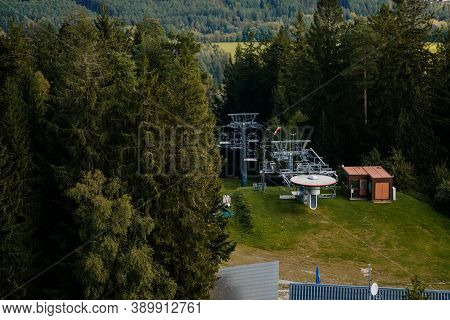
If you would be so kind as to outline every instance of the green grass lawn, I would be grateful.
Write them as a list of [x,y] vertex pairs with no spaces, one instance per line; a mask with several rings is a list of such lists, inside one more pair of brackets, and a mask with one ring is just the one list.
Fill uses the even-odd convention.
[[[267,255],[268,259],[279,259],[281,264],[285,261],[293,265],[281,269],[282,276],[291,278],[286,280],[310,280],[307,270],[314,270],[314,265],[320,265],[334,282],[361,284],[366,280],[360,275],[360,269],[371,263],[374,269],[374,278],[378,277],[381,285],[406,286],[413,274],[417,274],[429,287],[442,288],[450,288],[450,219],[435,211],[426,204],[402,193],[398,193],[398,200],[390,204],[377,204],[367,201],[350,201],[341,194],[335,199],[320,200],[318,209],[314,211],[294,200],[279,200],[279,194],[287,194],[289,190],[277,187],[269,187],[266,193],[252,191],[252,187],[240,188],[238,179],[224,179],[223,192],[229,194],[235,191],[242,192],[250,205],[254,224],[252,232],[244,233],[235,220],[230,221],[228,229],[231,236],[238,244],[238,248],[231,260],[231,264],[238,264],[240,260],[247,262],[252,253],[258,251],[258,256]],[[296,269],[306,270],[305,278]]]
[[218,45],[223,51],[224,51],[230,54],[232,58],[233,59],[234,59],[237,46],[238,46],[240,43],[241,47],[246,46],[247,42],[216,42],[212,44]]

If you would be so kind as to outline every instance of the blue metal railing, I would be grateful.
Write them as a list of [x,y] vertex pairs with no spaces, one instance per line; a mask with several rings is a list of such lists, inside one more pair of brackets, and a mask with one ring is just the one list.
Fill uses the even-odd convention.
[[[371,296],[370,292],[367,286],[336,285],[328,284],[296,283],[291,283],[289,290],[289,299],[292,300],[403,300],[406,293],[406,289],[398,288],[391,288],[383,287],[379,288],[377,296]],[[438,290],[425,290],[424,294],[431,300],[450,300],[450,291]]]

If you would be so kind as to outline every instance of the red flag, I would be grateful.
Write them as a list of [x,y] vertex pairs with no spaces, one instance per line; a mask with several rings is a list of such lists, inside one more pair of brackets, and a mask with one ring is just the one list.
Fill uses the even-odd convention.
[[273,134],[273,135],[277,135],[282,129],[281,127],[278,127],[274,133]]

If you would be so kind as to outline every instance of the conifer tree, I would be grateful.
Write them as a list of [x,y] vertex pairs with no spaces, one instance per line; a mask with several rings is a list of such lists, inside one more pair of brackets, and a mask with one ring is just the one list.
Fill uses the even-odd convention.
[[431,29],[430,16],[427,10],[427,3],[419,0],[395,0],[395,6],[391,9],[384,5],[379,13],[371,20],[371,26],[381,39],[380,56],[377,63],[377,68],[379,73],[374,89],[378,93],[374,102],[375,108],[372,116],[374,120],[371,129],[371,134],[380,135],[375,138],[380,144],[382,154],[386,154],[391,147],[399,148],[408,159],[413,159],[418,169],[427,169],[430,163],[430,159],[434,159],[436,152],[436,141],[430,120],[431,108],[430,88],[432,83],[430,77],[432,73],[430,69],[432,59],[430,51],[426,47]]
[[268,82],[270,77],[267,73],[268,70],[264,68],[262,53],[264,49],[262,45],[254,42],[252,37],[248,43],[242,46],[238,46],[234,59],[225,70],[224,83],[224,100],[220,112],[221,120],[225,120],[228,113],[233,113],[242,111],[259,113],[259,119],[263,122],[269,119],[272,113],[273,106],[271,97],[274,84]]
[[26,292],[18,288],[29,277],[32,271],[32,256],[33,252],[31,242],[34,215],[33,208],[33,162],[30,150],[30,137],[28,116],[26,100],[28,96],[29,78],[32,73],[31,49],[30,42],[23,30],[18,24],[12,22],[8,34],[4,37],[0,37],[0,226],[0,269],[1,273],[0,282],[0,297],[6,295],[13,291],[17,291],[12,297],[22,297]]
[[153,251],[147,241],[154,227],[154,223],[150,216],[142,214],[139,210],[133,207],[131,197],[123,193],[123,188],[118,178],[107,180],[100,171],[87,172],[79,182],[66,193],[75,203],[75,219],[79,227],[79,233],[81,241],[91,243],[79,253],[79,261],[75,272],[83,288],[85,298],[90,299],[169,299],[173,297],[175,285],[158,264],[153,261]]
[[344,38],[344,46],[347,47],[343,50],[348,50],[346,54],[350,59],[351,70],[347,75],[351,79],[348,79],[357,89],[361,93],[357,93],[358,100],[352,102],[356,105],[358,101],[362,101],[360,111],[363,124],[367,126],[368,120],[368,112],[370,101],[369,92],[373,85],[374,78],[376,77],[376,62],[378,58],[377,43],[376,35],[373,30],[368,24],[367,19],[356,17],[354,22],[350,27]]
[[[100,46],[97,30],[86,17],[76,17],[73,21],[67,22],[55,37],[55,43],[43,42],[37,57],[52,55],[53,65],[45,69],[44,75],[50,79],[51,86],[49,92],[51,99],[48,101],[44,119],[45,136],[41,140],[45,146],[39,157],[45,176],[43,180],[48,185],[44,188],[46,207],[45,214],[42,220],[44,224],[40,231],[41,237],[48,249],[42,258],[43,264],[48,265],[79,245],[81,240],[73,216],[73,209],[67,202],[66,191],[80,181],[82,172],[106,167],[111,154],[107,147],[108,136],[106,117],[110,104],[107,99],[114,99],[107,96],[112,73],[108,68],[106,46]],[[82,295],[79,284],[73,276],[73,267],[76,263],[75,257],[71,256],[58,268],[53,270],[51,278],[49,273],[40,278],[41,284],[50,297],[78,298]],[[46,47],[55,44],[60,48],[56,51]],[[115,96],[121,94],[115,91]]]
[[340,115],[337,121],[339,126],[340,136],[338,160],[346,163],[350,163],[361,156],[361,152],[366,153],[378,142],[371,140],[368,136],[368,123],[372,120],[372,108],[375,108],[374,103],[377,94],[374,90],[374,82],[377,77],[377,72],[376,63],[379,58],[378,43],[376,35],[372,28],[368,24],[367,19],[363,18],[354,17],[353,21],[348,23],[342,38],[342,53],[343,63],[346,69],[336,81],[340,82],[343,91],[340,101]]
[[92,23],[86,18],[81,17],[72,24],[65,25],[59,32],[59,39],[62,51],[57,57],[56,63],[56,72],[58,77],[53,86],[54,99],[52,106],[53,119],[51,119],[53,127],[57,128],[53,139],[56,143],[55,147],[59,149],[59,157],[55,165],[59,179],[68,186],[78,181],[80,172],[84,170],[88,171],[97,167],[101,161],[102,149],[105,137],[102,128],[102,120],[106,112],[105,106],[99,103],[99,96],[104,87],[108,71],[105,67],[105,59],[98,47],[98,35]]
[[431,89],[431,93],[433,102],[433,111],[432,109],[433,124],[436,134],[439,139],[439,145],[442,147],[438,150],[443,159],[450,157],[450,139],[447,138],[450,136],[450,93],[448,89],[450,85],[450,37],[448,33],[444,35],[436,53],[433,57],[433,63],[432,80],[433,85]]
[[275,89],[274,114],[282,123],[291,127],[298,126],[309,119],[305,114],[308,110],[308,99],[304,99],[308,89],[308,81],[311,69],[310,49],[306,40],[306,27],[304,21],[303,13],[299,12],[292,28],[293,43],[288,55],[283,63],[286,66],[280,71],[279,80]]
[[98,97],[99,108],[105,111],[101,125],[105,137],[101,159],[98,168],[102,169],[105,174],[113,176],[125,178],[136,171],[135,163],[136,127],[136,116],[138,111],[137,107],[139,99],[137,95],[137,67],[131,56],[131,42],[117,21],[108,16],[105,7],[94,22],[99,36],[97,47],[102,59],[102,73],[104,77],[104,85],[100,91]]
[[64,49],[64,43],[61,45],[58,39],[57,29],[50,24],[43,21],[36,22],[36,27],[30,30],[33,50],[33,57],[36,65],[36,69],[39,70],[50,83],[57,81],[57,74],[55,66],[56,59],[61,49]]
[[342,54],[342,40],[344,29],[344,25],[343,12],[337,0],[319,0],[314,16],[313,22],[307,34],[308,42],[311,48],[311,54],[313,63],[313,67],[310,75],[313,80],[310,92],[315,94],[311,102],[313,105],[311,112],[311,117],[316,129],[316,135],[315,139],[321,148],[324,155],[334,154],[338,154],[339,149],[335,148],[337,139],[340,139],[339,134],[337,118],[341,116],[343,84],[340,78],[335,81],[344,67]]
[[[40,28],[31,32],[33,46],[19,29],[2,40],[0,45],[1,115],[0,145],[1,187],[7,197],[2,198],[0,219],[8,232],[1,230],[1,252],[21,252],[20,259],[2,260],[2,271],[9,272],[2,280],[2,290],[13,289],[26,278],[30,269],[29,252],[25,250],[32,234],[40,239],[37,244],[48,249],[39,254],[38,270],[46,267],[84,243],[80,250],[34,281],[29,297],[70,298],[207,298],[215,280],[215,275],[221,263],[228,258],[234,247],[225,231],[226,221],[216,214],[220,206],[220,160],[214,139],[215,120],[206,95],[207,86],[195,56],[200,47],[189,34],[168,38],[161,27],[151,20],[141,22],[131,40],[121,27],[103,13],[94,23],[81,16],[66,22],[58,32]],[[145,139],[148,127],[160,129],[159,133],[171,138],[163,141]],[[30,212],[39,216],[37,230],[30,230]],[[137,134],[142,123],[148,125],[142,137]],[[31,173],[39,179],[29,185]],[[138,163],[142,163],[142,172],[137,173]]]
[[[155,258],[168,272],[177,285],[175,298],[207,298],[215,280],[215,275],[221,262],[227,259],[233,247],[226,238],[225,223],[215,215],[220,202],[220,183],[218,179],[220,159],[214,143],[214,133],[215,120],[208,103],[205,86],[195,56],[200,48],[190,35],[178,35],[162,47],[154,42],[156,50],[165,50],[171,57],[162,69],[154,69],[147,63],[143,90],[144,103],[141,114],[142,122],[153,130],[153,139],[147,141],[142,163],[147,165],[137,180],[141,182],[135,189],[134,198],[144,201],[146,211],[155,221],[155,229],[150,242],[155,249]],[[145,49],[145,57],[140,54],[136,55],[145,61],[152,56],[151,47]],[[166,59],[158,62],[166,63]]]
[[1,257],[0,264],[1,276],[0,295],[4,296],[12,291],[25,281],[30,272],[31,253],[31,227],[33,210],[30,205],[31,190],[32,164],[29,148],[29,141],[24,106],[17,83],[12,80],[7,80],[0,95],[0,138],[0,163],[0,185],[1,193],[0,208],[0,222],[1,226],[0,239],[0,247]]
[[220,181],[218,177],[221,168],[219,154],[215,146],[215,138],[214,134],[215,120],[207,101],[206,90],[195,56],[200,48],[193,39],[192,35],[181,35],[176,38],[174,64],[175,69],[168,85],[178,93],[170,98],[175,112],[183,118],[187,125],[180,133],[182,144],[175,157],[179,162],[178,187],[166,195],[174,201],[170,207],[172,218],[168,220],[167,229],[165,221],[158,225],[161,238],[170,229],[173,237],[178,240],[174,246],[173,239],[163,245],[164,251],[160,251],[164,261],[171,261],[167,268],[177,281],[178,287],[176,296],[180,298],[207,298],[215,282],[215,278],[221,261],[227,260],[233,246],[228,242],[224,242],[225,231],[221,218],[216,216],[220,201]]
[[94,24],[97,30],[99,39],[101,41],[101,45],[117,51],[128,51],[131,43],[122,29],[120,23],[117,19],[111,18],[108,14],[108,10],[106,6],[102,4],[101,6],[100,13],[95,20]]
[[[270,109],[275,110],[275,115],[277,115],[278,111],[283,109],[283,107],[276,107],[280,104],[280,100],[285,99],[281,96],[281,92],[277,91],[277,84],[280,84],[284,81],[290,65],[290,61],[292,61],[294,45],[293,41],[291,40],[287,31],[284,27],[281,27],[279,31],[270,44],[262,54],[263,64],[263,71],[262,75],[264,76],[266,86],[265,91],[269,92],[268,102],[270,105]],[[289,118],[289,114],[282,114],[282,120]]]

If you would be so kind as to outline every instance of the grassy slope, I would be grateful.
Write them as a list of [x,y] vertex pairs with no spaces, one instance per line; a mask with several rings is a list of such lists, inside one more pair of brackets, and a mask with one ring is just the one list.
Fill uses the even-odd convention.
[[213,44],[216,44],[223,50],[233,56],[234,56],[236,48],[237,48],[238,44],[245,44],[242,42],[217,42]]
[[[214,44],[218,45],[222,50],[231,55],[232,58],[234,58],[235,52],[238,45],[238,44],[245,45],[245,42],[216,42],[212,44]],[[436,53],[438,48],[438,44],[436,43],[429,43],[428,47],[427,47],[432,53]]]
[[[272,187],[267,193],[255,192],[250,188],[240,188],[251,205],[255,228],[251,234],[242,233],[234,220],[229,224],[230,235],[239,245],[230,262],[230,265],[278,259],[281,264],[281,277],[290,280],[312,281],[313,277],[311,273],[317,264],[321,267],[323,280],[329,283],[343,283],[364,284],[366,280],[361,276],[360,269],[371,263],[374,269],[374,278],[382,285],[405,286],[413,274],[417,274],[430,286],[436,288],[450,288],[450,219],[436,212],[426,204],[399,192],[397,201],[391,204],[375,204],[365,201],[351,202],[341,195],[336,199],[320,201],[318,210],[314,212],[297,202],[277,199],[279,195],[288,193],[280,188]],[[238,188],[238,180],[224,180],[224,192],[229,193]]]
[[237,46],[238,46],[240,43],[241,47],[245,47],[248,42],[215,42],[212,44],[218,45],[220,49],[221,49],[227,53],[230,54],[233,59],[235,55]]
[[238,44],[245,45],[245,43],[243,42],[216,42],[212,44],[214,44],[218,45],[220,49],[229,54],[233,60],[234,60],[236,49],[238,45]]

